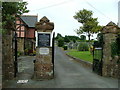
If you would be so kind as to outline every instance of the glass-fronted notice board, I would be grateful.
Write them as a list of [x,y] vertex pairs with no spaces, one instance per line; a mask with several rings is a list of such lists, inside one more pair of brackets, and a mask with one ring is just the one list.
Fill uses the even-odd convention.
[[39,33],[38,36],[38,47],[49,47],[50,45],[50,34],[42,33],[43,34]]

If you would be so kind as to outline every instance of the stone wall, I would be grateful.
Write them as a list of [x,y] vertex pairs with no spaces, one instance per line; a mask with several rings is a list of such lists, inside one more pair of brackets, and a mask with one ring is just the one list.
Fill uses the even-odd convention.
[[17,48],[18,52],[21,52],[21,54],[24,54],[24,38],[17,38]]
[[35,42],[34,41],[36,40],[32,39],[25,39],[25,49],[29,49],[33,51],[35,50]]

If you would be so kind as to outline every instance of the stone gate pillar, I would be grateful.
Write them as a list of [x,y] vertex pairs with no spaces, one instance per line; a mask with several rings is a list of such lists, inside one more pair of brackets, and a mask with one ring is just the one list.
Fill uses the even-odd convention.
[[52,32],[54,28],[54,23],[50,22],[48,18],[44,16],[38,23],[37,21],[35,28],[37,29],[36,34],[36,60],[34,66],[34,79],[40,80],[49,79],[53,78],[53,70],[52,55],[52,50],[51,43],[52,43],[51,39],[52,41],[51,36]]
[[15,69],[14,62],[13,47],[12,43],[13,45],[13,31],[8,29],[9,30],[9,34],[3,35],[2,38],[3,38],[2,41],[2,80],[9,80],[14,78],[15,74],[15,70],[14,67]]
[[117,36],[118,32],[118,28],[117,25],[112,22],[108,23],[105,27],[104,26],[102,30],[103,36],[103,44],[104,42],[103,47],[103,62],[102,75],[105,76],[117,77],[118,73],[118,64],[117,63],[118,57],[113,58],[111,55],[112,54],[111,51],[111,44],[116,41]]

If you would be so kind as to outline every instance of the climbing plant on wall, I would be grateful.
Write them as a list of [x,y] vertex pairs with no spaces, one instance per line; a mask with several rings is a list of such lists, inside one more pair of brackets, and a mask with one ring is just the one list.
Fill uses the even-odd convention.
[[120,34],[118,34],[118,38],[116,40],[118,48],[118,54],[120,57]]
[[111,56],[114,57],[116,55],[120,56],[120,34],[118,34],[118,39],[117,37],[116,41],[111,43]]
[[111,56],[114,57],[116,55],[118,55],[118,46],[116,41],[114,42],[112,42],[111,45]]

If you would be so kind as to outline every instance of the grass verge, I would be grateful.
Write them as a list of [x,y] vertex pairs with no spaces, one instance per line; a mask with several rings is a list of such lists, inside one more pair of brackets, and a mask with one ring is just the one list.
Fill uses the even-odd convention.
[[79,58],[79,59],[87,61],[92,63],[93,61],[93,57],[90,52],[91,51],[81,51],[73,50],[69,50],[69,52],[67,54],[74,57]]

